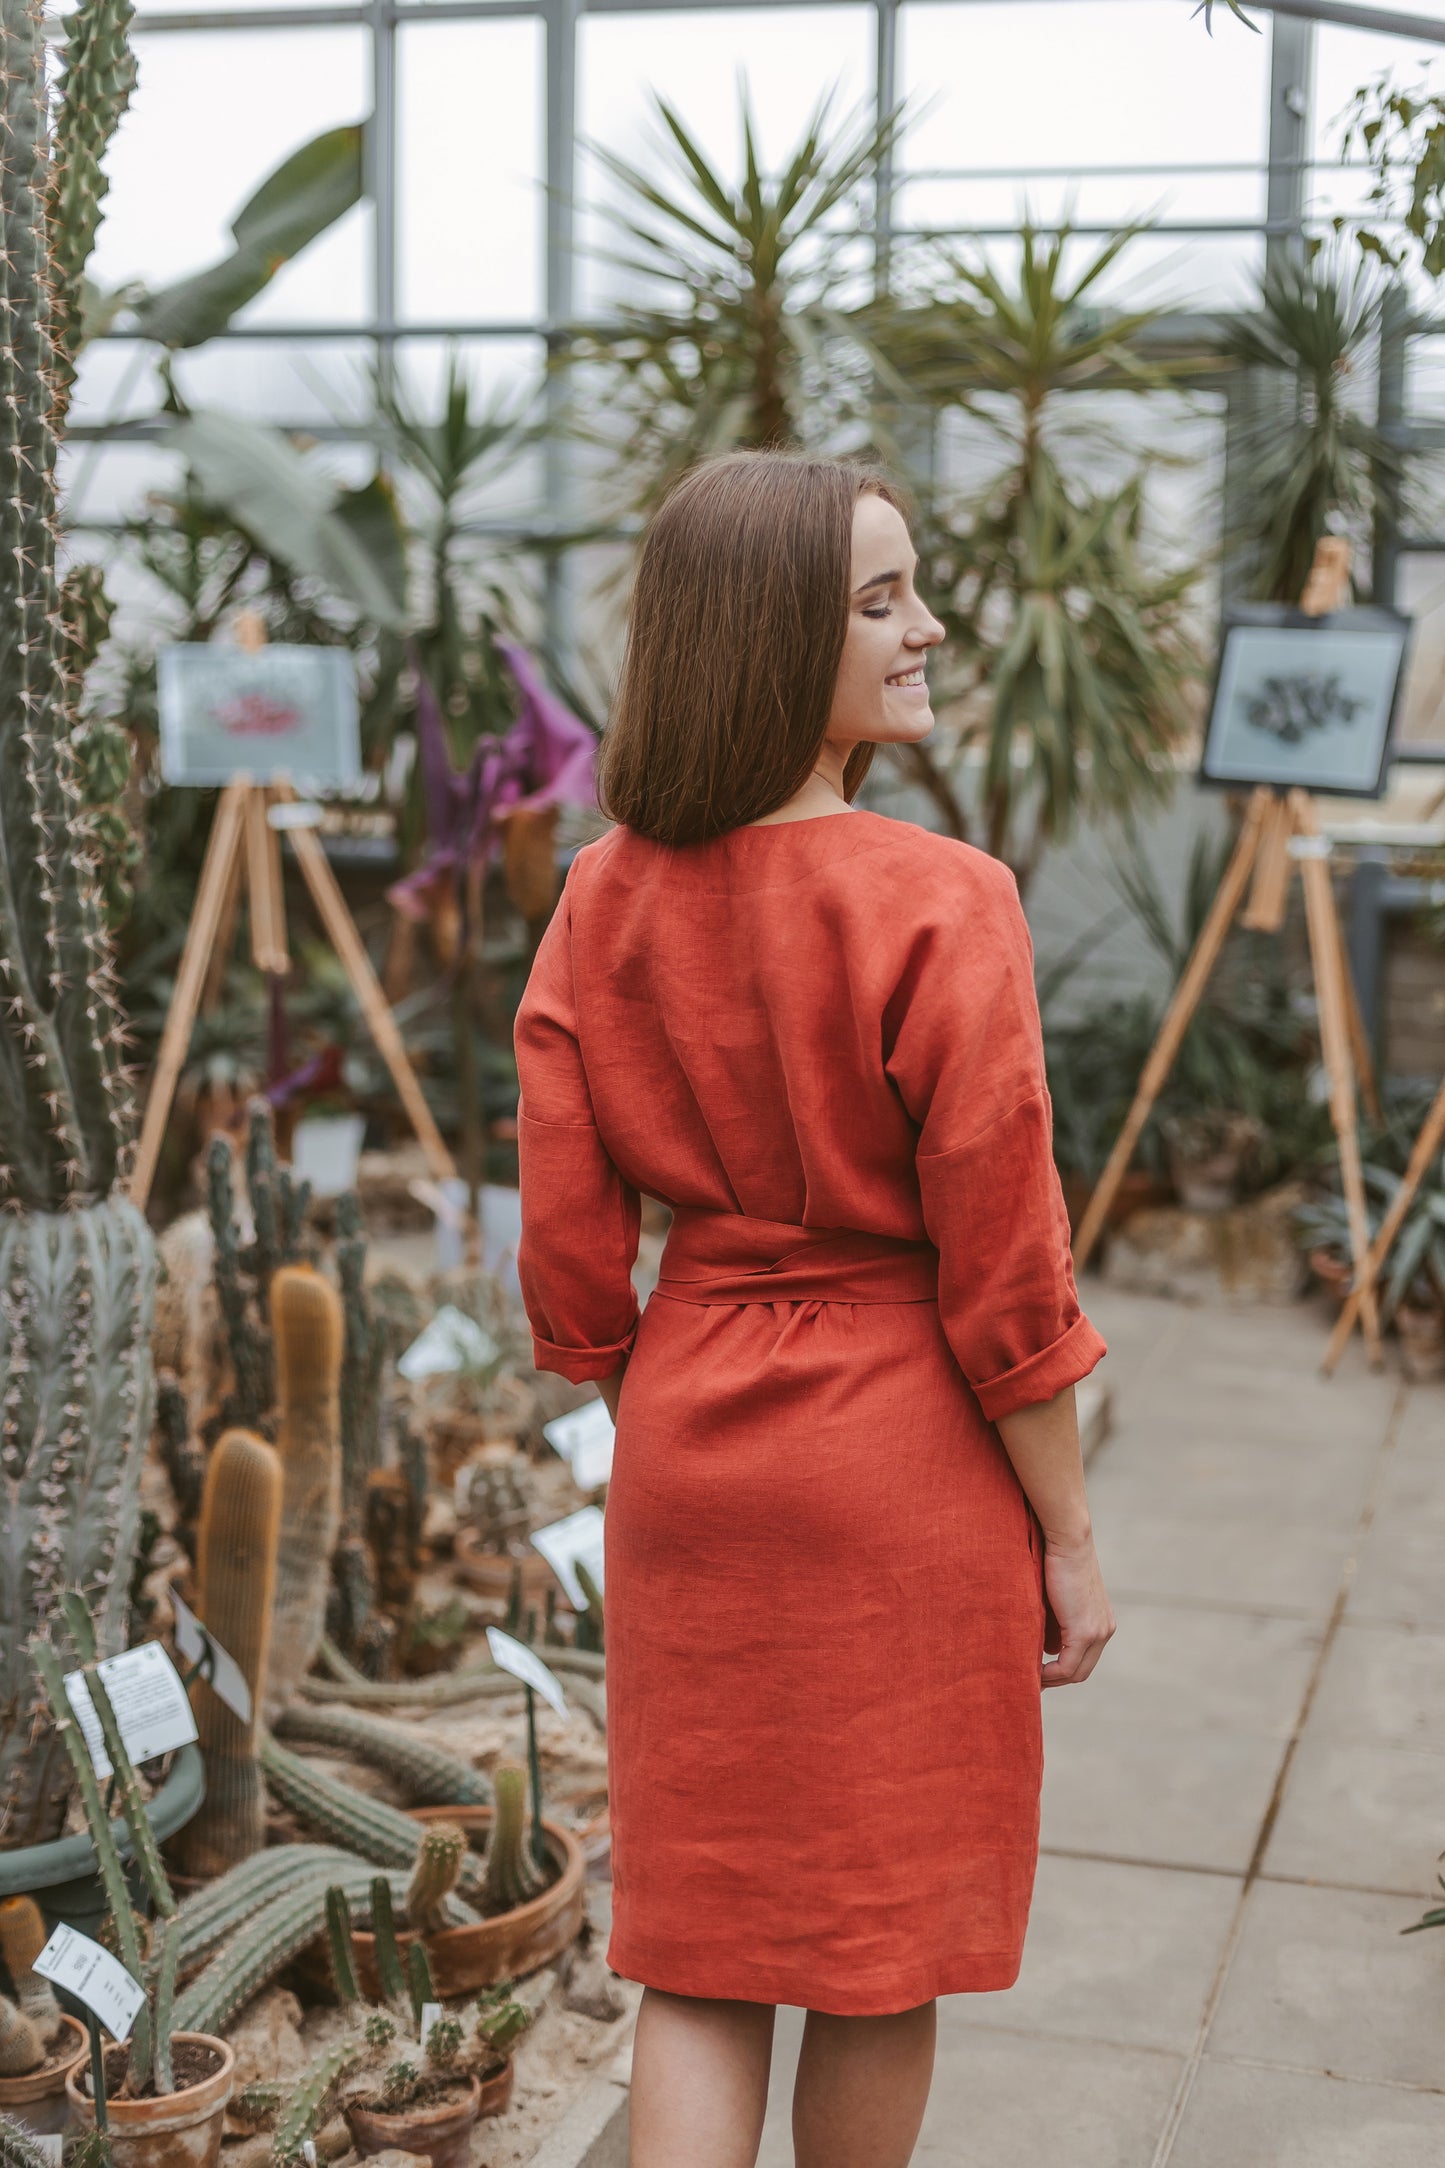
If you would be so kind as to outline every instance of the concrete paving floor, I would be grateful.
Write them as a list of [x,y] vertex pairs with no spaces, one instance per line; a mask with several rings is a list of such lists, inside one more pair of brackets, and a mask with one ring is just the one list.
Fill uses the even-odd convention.
[[[1022,1978],[1008,1994],[952,1998],[942,2005],[938,2073],[916,2163],[932,2168],[1435,2168],[1445,2159],[1445,1930],[1401,1937],[1432,1895],[1445,1833],[1445,1390],[1368,1372],[1357,1340],[1332,1383],[1318,1375],[1326,1323],[1313,1308],[1224,1310],[1128,1298],[1091,1283],[1085,1304],[1108,1339],[1114,1427],[1089,1469],[1098,1542],[1120,1627],[1091,1682],[1047,1693],[1042,1855]],[[789,2168],[788,2107],[801,2015],[782,2012],[763,2168]]]

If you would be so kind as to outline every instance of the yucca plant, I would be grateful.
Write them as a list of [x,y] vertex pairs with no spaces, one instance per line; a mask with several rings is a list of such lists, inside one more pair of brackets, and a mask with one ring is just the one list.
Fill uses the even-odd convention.
[[710,162],[672,105],[656,100],[666,170],[660,179],[605,148],[593,152],[622,191],[609,215],[620,236],[617,249],[602,253],[633,289],[600,322],[583,326],[563,361],[587,366],[587,381],[602,388],[594,403],[594,433],[624,452],[630,503],[644,511],[685,467],[708,454],[816,440],[855,410],[865,357],[852,317],[860,259],[847,245],[865,223],[878,162],[898,134],[899,116],[852,115],[835,122],[831,96],[819,102],[796,145],[775,171],[765,170],[746,90],[739,106],[743,177],[735,184]]
[[993,475],[980,489],[934,493],[923,532],[928,593],[952,638],[939,686],[941,702],[955,706],[957,750],[982,749],[982,841],[1026,880],[1045,844],[1064,836],[1081,816],[1123,815],[1173,788],[1172,755],[1192,719],[1191,686],[1203,667],[1187,615],[1198,567],[1164,565],[1146,544],[1144,510],[1150,460],[1125,452],[1125,477],[1101,488],[1077,454],[1078,440],[1104,441],[1116,471],[1122,452],[1079,398],[1103,391],[1154,393],[1174,390],[1199,359],[1151,360],[1139,345],[1157,311],[1110,312],[1096,304],[1094,290],[1134,236],[1132,228],[1112,236],[1075,271],[1068,268],[1075,240],[1067,228],[1045,233],[1026,222],[1020,232],[1017,272],[1009,275],[988,259],[950,253],[937,292],[891,327],[888,356],[902,391],[943,413],[963,413],[991,448]]
[[1233,318],[1226,347],[1237,366],[1260,372],[1275,394],[1237,432],[1242,496],[1236,540],[1254,558],[1250,587],[1257,598],[1292,604],[1300,599],[1320,538],[1337,523],[1362,543],[1368,539],[1378,488],[1398,484],[1403,470],[1400,454],[1371,421],[1361,383],[1378,332],[1383,290],[1378,274],[1367,265],[1346,266],[1338,249],[1317,251],[1311,259],[1285,257],[1264,272],[1256,310]]
[[63,344],[74,335],[75,298],[105,185],[98,160],[129,96],[128,0],[84,0],[69,25],[68,60],[52,137],[40,8],[29,0],[0,0],[0,207],[6,248],[0,314],[0,826],[0,1382],[0,1846],[27,1845],[59,1834],[70,1786],[66,1760],[30,1671],[25,1638],[36,1626],[51,1632],[62,1655],[75,1655],[58,1614],[62,1591],[79,1588],[94,1616],[100,1655],[122,1646],[137,1529],[139,1470],[150,1428],[153,1393],[149,1341],[155,1270],[153,1242],[143,1217],[120,1193],[132,1131],[132,1099],[102,913],[95,830],[86,812],[73,742],[84,651],[56,573],[56,421],[69,383]]

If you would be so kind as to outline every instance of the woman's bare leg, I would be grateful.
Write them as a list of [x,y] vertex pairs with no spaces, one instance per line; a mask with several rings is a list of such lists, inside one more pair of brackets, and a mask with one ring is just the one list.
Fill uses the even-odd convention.
[[936,2031],[936,2005],[931,2002],[893,2016],[841,2017],[810,2012],[806,2021],[793,2099],[793,2135],[797,2168],[906,2168],[917,2141],[932,2079]]
[[640,2009],[633,2054],[630,2109],[632,2168],[754,2168],[766,2111],[775,2012],[772,2005],[676,1996],[646,1989]]

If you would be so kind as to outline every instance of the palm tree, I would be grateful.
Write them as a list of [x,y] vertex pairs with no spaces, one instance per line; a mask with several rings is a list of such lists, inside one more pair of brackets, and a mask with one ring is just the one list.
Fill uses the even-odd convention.
[[607,214],[622,236],[618,250],[604,256],[634,285],[637,297],[619,301],[601,322],[581,327],[562,361],[593,387],[589,433],[624,453],[619,463],[631,508],[644,511],[688,465],[711,453],[824,439],[858,409],[862,350],[851,331],[847,290],[867,262],[851,244],[865,225],[877,160],[897,135],[898,117],[850,116],[835,130],[830,124],[832,97],[823,98],[779,171],[768,173],[762,166],[746,87],[741,93],[742,180],[734,186],[709,162],[675,109],[659,96],[655,104],[670,173],[659,180],[605,148],[593,152],[621,187],[623,200]]
[[1148,358],[1138,343],[1158,313],[1105,311],[1092,292],[1138,229],[1114,234],[1073,276],[1065,270],[1072,237],[1068,227],[1046,234],[1024,222],[1017,274],[1010,280],[989,261],[948,254],[945,282],[933,298],[889,328],[888,356],[902,387],[938,412],[963,411],[990,439],[1003,464],[981,491],[933,493],[924,533],[931,591],[950,634],[955,670],[940,691],[960,704],[959,747],[983,749],[983,841],[1027,880],[1045,843],[1063,837],[1078,818],[1124,814],[1173,788],[1173,753],[1194,719],[1189,691],[1203,664],[1187,619],[1197,566],[1169,567],[1154,561],[1144,535],[1144,492],[1153,460],[1124,450],[1125,477],[1103,488],[1080,471],[1079,442],[1105,443],[1117,471],[1122,447],[1097,424],[1080,426],[1078,395],[1108,390],[1163,392],[1200,367],[1200,357]]
[[1295,604],[1303,591],[1320,537],[1338,520],[1363,543],[1368,537],[1377,490],[1399,482],[1401,457],[1360,408],[1357,386],[1378,331],[1383,292],[1378,273],[1365,265],[1347,269],[1338,252],[1319,251],[1310,261],[1288,256],[1268,269],[1261,280],[1258,311],[1236,317],[1229,328],[1228,352],[1238,366],[1263,372],[1281,392],[1238,432],[1242,503],[1239,525],[1256,560],[1251,584],[1258,598]]

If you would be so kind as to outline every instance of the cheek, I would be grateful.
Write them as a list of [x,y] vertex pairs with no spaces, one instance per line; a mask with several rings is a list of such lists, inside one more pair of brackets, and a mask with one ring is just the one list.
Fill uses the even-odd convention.
[[881,678],[886,660],[877,628],[864,620],[854,620],[850,625],[840,662],[834,705],[834,713],[875,711],[881,698]]

